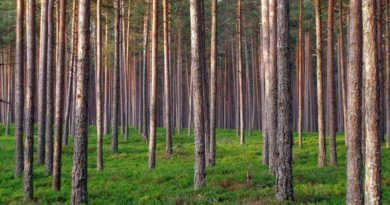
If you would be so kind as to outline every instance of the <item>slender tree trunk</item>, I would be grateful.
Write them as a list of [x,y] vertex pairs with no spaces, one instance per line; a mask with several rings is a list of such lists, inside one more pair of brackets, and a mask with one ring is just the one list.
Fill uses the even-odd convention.
[[[143,39],[143,64],[142,74],[141,97],[141,101],[142,111],[141,115],[142,133],[145,141],[147,141],[148,137],[147,126],[147,101],[146,103],[147,97],[147,76],[148,70],[147,72],[148,64],[147,66],[148,60],[148,48],[147,48],[149,44],[148,40],[148,36],[149,12],[149,5],[145,10],[146,10],[146,12],[144,16]],[[146,0],[148,5],[148,0]]]
[[380,133],[380,111],[379,78],[380,74],[378,60],[378,48],[376,31],[375,6],[375,0],[363,0],[362,5],[363,29],[363,55],[365,78],[365,108],[366,140],[365,169],[365,205],[372,205],[381,204],[381,155],[380,142],[381,138]]
[[172,136],[170,118],[171,114],[170,107],[170,82],[169,75],[170,71],[169,50],[170,50],[169,43],[169,9],[170,11],[168,0],[163,0],[163,12],[164,42],[164,102],[164,126],[166,130],[166,154],[171,155],[172,153]]
[[[375,12],[376,34],[377,52],[378,68],[379,72],[378,77],[379,83],[378,87],[381,91],[385,89],[384,84],[384,58],[382,49],[383,47],[382,19],[383,17],[382,13],[384,13],[382,10],[382,0],[376,0],[375,5],[376,3]],[[384,103],[385,97],[383,92],[379,92],[379,137],[381,142],[384,142],[385,126],[384,128],[385,114]]]
[[303,83],[304,69],[304,58],[303,37],[303,27],[302,23],[303,13],[303,0],[299,0],[300,9],[299,10],[299,21],[298,42],[298,92],[298,137],[299,141],[298,144],[300,148],[302,147],[303,143],[302,133],[302,129],[303,103],[303,87],[304,81]]
[[35,0],[28,0],[27,6],[26,25],[26,31],[27,37],[26,41],[27,45],[26,72],[26,85],[25,108],[25,133],[26,135],[25,140],[24,165],[24,196],[25,200],[33,200],[33,153],[34,131],[33,125],[34,105],[34,97],[36,64],[35,59],[36,55],[35,34],[35,8],[36,10]]
[[[267,64],[269,56],[269,47],[270,43],[269,28],[269,14],[268,16],[269,8],[268,1],[266,0],[262,0],[261,3],[261,9],[262,39],[262,67],[261,72],[265,73],[264,72],[264,70],[268,69],[268,65]],[[262,157],[263,155],[262,163],[268,165],[269,163],[269,146],[268,127],[264,125],[266,125],[267,120],[265,119],[267,110],[265,108],[267,107],[266,102],[263,106],[263,112],[262,117],[263,125],[262,129],[263,133],[263,150]],[[264,91],[264,85],[262,91]],[[265,96],[263,96],[263,99],[265,99]],[[262,81],[263,81],[264,77],[263,76]],[[264,104],[265,100],[263,100]]]
[[149,169],[155,169],[156,147],[156,118],[157,112],[156,114],[157,107],[156,103],[157,95],[157,47],[158,18],[158,11],[157,4],[158,6],[157,0],[152,0],[151,35],[151,75],[150,98],[150,108],[149,115],[150,113],[149,130],[149,152],[148,165]]
[[102,118],[102,92],[103,94],[102,85],[102,49],[101,51],[102,46],[101,23],[101,0],[97,0],[97,6],[96,4],[97,9],[96,30],[96,44],[97,42],[96,51],[96,106],[96,116],[97,138],[97,169],[98,171],[103,170],[103,147],[102,143],[103,139]]
[[333,37],[334,30],[333,26],[333,14],[334,9],[333,0],[328,0],[328,17],[327,28],[328,32],[327,39],[327,94],[328,104],[327,108],[328,112],[329,132],[330,140],[330,164],[333,166],[337,166],[337,160],[336,139],[336,108],[335,93],[334,70],[333,63],[334,53],[333,46],[334,42]]
[[61,187],[61,170],[62,162],[61,164],[62,152],[62,135],[63,103],[63,97],[64,85],[63,78],[64,74],[65,58],[65,39],[66,9],[66,0],[59,0],[59,36],[57,56],[56,77],[56,88],[55,111],[54,134],[54,150],[53,173],[53,177],[52,186],[55,191],[59,191]]
[[120,96],[120,84],[119,86],[120,80],[120,46],[121,42],[120,37],[120,6],[121,8],[120,0],[116,0],[115,3],[115,52],[114,56],[115,62],[114,61],[113,82],[113,89],[112,111],[111,115],[112,115],[111,123],[112,141],[111,148],[114,153],[118,151],[118,130],[119,110],[120,102],[119,104]]
[[210,152],[208,160],[208,165],[213,166],[215,165],[216,155],[216,116],[217,118],[216,105],[217,100],[216,97],[217,75],[217,9],[218,11],[217,4],[217,0],[212,0],[211,9],[211,44],[210,49],[211,47],[210,54]]
[[278,121],[277,140],[279,157],[276,172],[276,181],[275,185],[276,189],[276,199],[281,201],[288,200],[294,200],[294,197],[292,181],[292,127],[291,116],[292,112],[291,101],[291,89],[290,84],[291,80],[288,62],[288,54],[289,46],[288,48],[289,30],[289,0],[277,0],[277,28],[278,32],[277,37],[277,53],[278,65],[277,63],[278,81]]
[[346,134],[348,138],[347,155],[347,187],[346,200],[347,204],[363,204],[361,174],[362,165],[361,144],[361,137],[362,132],[361,128],[362,114],[361,108],[362,102],[361,90],[362,86],[362,21],[362,0],[352,0],[349,5],[350,13],[349,11],[348,43],[349,55],[346,75],[347,79],[347,127]]
[[241,0],[238,0],[237,3],[237,55],[237,66],[239,97],[239,113],[240,111],[239,120],[240,140],[240,144],[245,144],[245,137],[244,116],[244,93],[243,86],[242,59],[242,18],[242,11]]
[[48,0],[42,0],[41,3],[40,28],[39,63],[38,76],[39,74],[38,83],[38,123],[39,127],[38,132],[37,160],[37,164],[44,164],[45,160],[45,126],[46,126],[45,122],[46,100],[46,85],[47,79],[46,81],[47,57],[47,29],[48,7]]
[[275,174],[276,169],[277,155],[277,62],[276,58],[277,48],[277,29],[276,4],[276,0],[269,0],[269,37],[270,35],[269,55],[268,59],[269,59],[268,65],[265,71],[265,79],[266,87],[265,85],[267,112],[267,130],[269,145],[269,170],[271,174]]
[[53,96],[54,63],[55,38],[54,29],[54,0],[48,0],[48,27],[47,36],[48,40],[47,45],[48,43],[47,52],[47,73],[46,80],[47,78],[46,89],[46,97],[47,101],[46,112],[46,135],[45,159],[46,175],[51,177],[53,169],[53,119],[54,115]]
[[80,35],[78,47],[77,82],[75,118],[76,130],[76,134],[74,138],[74,149],[72,175],[72,184],[71,205],[88,204],[87,178],[87,162],[88,140],[88,95],[89,73],[89,66],[90,58],[89,60],[90,44],[90,0],[79,0],[79,9],[78,32]]
[[24,102],[24,40],[24,20],[25,14],[24,10],[25,0],[17,0],[17,5],[16,28],[16,48],[15,59],[16,63],[15,68],[15,121],[15,177],[20,177],[23,173],[24,163],[24,159],[23,134]]
[[192,73],[193,93],[194,113],[195,135],[195,159],[194,188],[199,189],[204,186],[206,173],[205,172],[205,140],[204,135],[205,131],[204,126],[204,99],[203,101],[204,96],[202,86],[202,73],[204,65],[204,46],[201,45],[204,44],[204,33],[203,4],[203,0],[190,0],[190,9],[191,31],[191,67]]
[[316,41],[317,75],[317,95],[318,129],[318,134],[319,132],[318,139],[319,146],[318,155],[318,167],[322,167],[326,166],[326,145],[325,134],[324,109],[323,86],[323,80],[322,57],[322,43],[321,8],[321,0],[316,0],[315,3],[316,26]]

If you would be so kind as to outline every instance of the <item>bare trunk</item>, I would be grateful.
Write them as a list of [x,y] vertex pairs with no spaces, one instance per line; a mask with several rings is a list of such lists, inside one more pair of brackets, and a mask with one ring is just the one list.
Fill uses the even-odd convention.
[[102,87],[102,78],[101,80],[102,72],[102,52],[101,47],[102,49],[101,22],[101,1],[97,0],[97,6],[96,4],[97,9],[96,30],[96,44],[97,42],[96,51],[96,117],[97,139],[97,169],[98,171],[103,170],[103,147],[102,143],[103,139],[102,118],[102,92],[103,94]]
[[239,97],[239,113],[240,113],[239,117],[240,143],[241,144],[245,144],[245,137],[244,116],[244,91],[243,86],[242,59],[242,18],[241,20],[242,15],[241,0],[238,0],[237,3],[237,55],[237,66]]
[[361,128],[362,122],[362,113],[361,109],[362,101],[361,91],[362,85],[362,27],[362,4],[361,0],[355,0],[350,2],[349,8],[350,10],[349,16],[348,39],[348,43],[349,53],[347,70],[346,74],[347,80],[347,127],[346,134],[348,138],[347,155],[347,185],[346,202],[349,204],[363,204],[361,174],[362,166],[361,143],[361,138],[362,132]]
[[380,74],[378,60],[378,49],[375,18],[375,0],[363,0],[362,6],[363,26],[363,55],[365,78],[365,112],[366,136],[365,173],[365,195],[364,199],[366,205],[372,205],[381,204],[381,157],[380,142],[381,138],[380,133],[380,111],[379,78]]
[[297,124],[298,132],[298,137],[299,141],[298,143],[299,147],[302,147],[303,143],[302,132],[302,127],[303,103],[303,87],[304,81],[303,83],[304,69],[304,59],[303,38],[303,27],[302,23],[303,13],[303,0],[299,0],[300,7],[299,14],[299,21],[298,42],[298,92],[298,126]]
[[169,155],[173,154],[172,153],[172,136],[170,118],[171,114],[170,109],[170,89],[169,68],[170,70],[169,51],[170,50],[169,43],[169,7],[168,0],[163,0],[163,16],[164,38],[164,126],[166,130],[166,153]]
[[211,21],[211,34],[210,67],[210,152],[208,160],[208,164],[211,166],[215,166],[216,152],[216,119],[217,115],[216,108],[216,101],[217,101],[216,97],[217,75],[217,0],[212,0],[211,11],[212,18]]
[[112,138],[111,149],[114,153],[118,151],[118,130],[119,110],[120,102],[119,104],[120,98],[120,46],[121,42],[120,37],[120,6],[121,8],[120,0],[116,0],[115,7],[115,52],[114,56],[115,62],[114,60],[113,82],[113,86],[112,90],[113,92],[112,109],[111,130],[112,134]]
[[[262,73],[262,81],[264,86],[264,84],[264,70],[268,69],[268,65],[267,65],[269,54],[269,46],[270,42],[269,31],[269,18],[268,14],[269,8],[268,1],[266,0],[262,0],[261,3],[261,9],[262,39],[262,69],[260,69]],[[266,103],[261,107],[263,107],[262,118],[263,124],[262,128],[263,140],[263,150],[262,157],[263,155],[262,163],[268,165],[269,163],[269,143],[268,132],[267,134],[268,129],[266,125],[267,120],[265,119],[266,113],[266,107],[267,107]],[[265,101],[264,90],[265,90],[263,85],[262,88],[263,96],[263,104]]]

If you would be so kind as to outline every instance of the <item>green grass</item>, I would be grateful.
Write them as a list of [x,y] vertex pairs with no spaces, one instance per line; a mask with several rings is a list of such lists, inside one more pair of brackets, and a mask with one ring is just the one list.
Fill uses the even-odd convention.
[[[274,197],[274,178],[268,174],[268,168],[260,164],[262,140],[259,132],[254,132],[252,136],[247,136],[246,145],[240,145],[235,130],[217,130],[217,166],[207,169],[207,186],[199,191],[193,191],[193,167],[194,149],[193,138],[186,135],[174,136],[174,154],[170,158],[165,155],[164,130],[158,128],[157,139],[157,162],[155,170],[149,171],[147,167],[147,146],[135,130],[130,130],[130,139],[126,142],[120,137],[119,153],[110,153],[110,137],[104,137],[104,155],[105,169],[101,172],[96,172],[96,142],[95,129],[91,128],[89,141],[88,182],[89,200],[90,204],[234,204],[275,204]],[[293,150],[293,169],[295,200],[294,204],[345,204],[345,158],[346,150],[343,136],[339,135],[337,138],[339,167],[317,168],[317,137],[315,133],[304,133],[304,146],[301,150],[295,146]],[[51,177],[45,177],[43,166],[34,165],[34,195],[36,199],[35,204],[69,204],[71,182],[72,146],[64,147],[63,157],[62,188],[60,192],[53,192],[51,188]],[[14,137],[0,136],[0,204],[23,204],[22,178],[14,179]],[[386,159],[389,154],[389,150],[383,148],[383,204],[390,204],[390,162]],[[251,183],[246,183],[246,177],[248,168],[252,175]],[[4,128],[1,126],[0,133],[4,133]]]

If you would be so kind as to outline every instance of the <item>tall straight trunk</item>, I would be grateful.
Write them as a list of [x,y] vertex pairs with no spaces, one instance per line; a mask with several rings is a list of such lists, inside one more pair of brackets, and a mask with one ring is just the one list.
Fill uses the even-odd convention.
[[150,116],[149,127],[149,146],[148,165],[149,169],[155,169],[156,147],[156,115],[157,115],[156,111],[157,106],[156,102],[157,96],[157,47],[158,17],[158,11],[157,4],[158,6],[157,0],[152,0],[151,33],[151,74],[150,97],[150,103],[149,112]]
[[24,164],[24,160],[23,133],[23,120],[24,116],[23,112],[24,104],[24,46],[24,20],[25,14],[24,10],[25,0],[17,0],[17,5],[16,28],[16,45],[15,62],[16,60],[14,76],[15,80],[15,177],[20,177],[23,173]]
[[386,66],[385,64],[386,72],[386,77],[385,81],[386,85],[385,84],[386,109],[386,133],[387,137],[386,146],[388,148],[390,148],[390,2],[386,0],[386,35],[384,36],[388,37],[386,39]]
[[327,35],[327,67],[327,97],[328,103],[327,107],[328,115],[329,130],[330,142],[330,164],[333,166],[337,166],[337,161],[336,138],[336,108],[335,93],[334,70],[333,62],[334,54],[333,46],[334,42],[333,38],[334,30],[333,17],[334,9],[333,0],[328,0],[328,12],[327,31],[328,29]]
[[73,2],[72,14],[73,12],[72,19],[72,35],[70,43],[71,47],[71,51],[69,63],[68,78],[67,97],[65,107],[65,117],[63,139],[65,145],[69,144],[68,143],[68,137],[73,119],[72,117],[71,119],[73,103],[75,98],[73,90],[74,90],[75,80],[75,68],[77,65],[77,56],[78,34],[77,30],[78,24],[78,13],[77,8],[78,10],[77,0]]
[[89,60],[90,44],[90,0],[79,0],[79,7],[78,32],[80,35],[78,47],[77,80],[76,103],[75,116],[76,134],[74,137],[74,152],[73,157],[72,180],[72,184],[71,205],[88,204],[87,178],[88,180],[87,171],[88,135],[88,91],[90,58]]
[[177,32],[177,59],[176,57],[177,67],[176,65],[177,79],[176,83],[177,85],[177,101],[178,105],[177,106],[176,121],[176,125],[178,132],[179,135],[181,135],[183,120],[183,77],[182,54],[182,32],[180,27]]
[[[147,79],[148,69],[147,71],[148,65],[148,50],[149,40],[148,36],[149,12],[149,6],[147,6],[144,16],[143,37],[143,52],[142,75],[141,79],[142,83],[141,88],[141,104],[142,108],[141,109],[142,111],[141,115],[142,133],[145,141],[147,141],[148,137],[147,126],[147,92]],[[149,4],[148,0],[146,0],[147,2],[145,3]]]
[[53,173],[53,177],[52,186],[55,191],[59,191],[61,182],[61,170],[62,162],[61,164],[62,152],[62,135],[63,103],[63,99],[64,83],[63,81],[65,61],[65,41],[66,7],[66,0],[59,0],[59,35],[57,56],[56,75],[56,87],[55,110],[54,133],[54,150]]
[[48,0],[42,0],[41,3],[40,35],[39,52],[39,63],[38,76],[39,74],[38,83],[38,126],[39,124],[38,133],[37,159],[37,164],[44,164],[45,160],[45,126],[46,126],[45,122],[46,100],[46,85],[47,79],[46,81],[47,58],[47,29],[48,7]]
[[289,34],[289,0],[277,0],[277,28],[278,32],[277,37],[277,57],[278,61],[277,65],[278,81],[278,121],[277,137],[278,151],[279,156],[278,157],[276,173],[276,181],[275,185],[276,189],[276,199],[280,201],[290,200],[294,200],[294,197],[292,181],[292,127],[291,116],[292,112],[291,101],[291,89],[290,82],[291,82],[288,59],[288,52],[289,48],[288,44]]
[[265,87],[267,111],[267,130],[269,145],[269,169],[270,173],[275,174],[276,169],[277,155],[277,61],[276,57],[277,49],[277,29],[276,4],[276,0],[269,0],[269,34],[270,38],[269,51],[269,58],[268,66],[265,71],[265,81],[266,85]]
[[347,179],[346,202],[349,204],[363,204],[363,199],[362,184],[361,180],[362,166],[361,140],[362,132],[361,128],[362,122],[362,112],[361,108],[362,104],[362,98],[361,94],[362,84],[362,19],[362,0],[352,0],[349,5],[350,13],[349,11],[348,41],[348,63],[346,75],[347,79],[347,127],[346,134],[348,138],[347,155]]
[[317,75],[317,95],[318,129],[318,141],[319,145],[318,150],[318,167],[322,167],[326,166],[326,149],[325,132],[324,109],[323,86],[323,81],[322,58],[322,37],[321,14],[321,0],[316,0],[315,3],[316,27],[316,41]]
[[381,204],[381,155],[380,142],[381,138],[380,133],[380,106],[379,83],[380,71],[378,57],[377,30],[377,26],[375,16],[375,0],[363,0],[362,5],[363,31],[363,55],[365,78],[365,120],[366,136],[365,173],[365,197],[364,195],[365,204],[372,205]]
[[204,33],[203,4],[204,4],[203,0],[190,0],[191,41],[191,66],[192,74],[193,92],[194,114],[195,136],[195,150],[194,183],[194,189],[199,189],[204,186],[205,182],[205,147],[204,110],[204,97],[202,85],[202,72],[205,65],[204,62],[204,46],[201,44],[204,44]]
[[47,32],[48,36],[47,35],[48,40],[47,45],[48,45],[47,50],[47,73],[46,80],[47,78],[46,89],[46,97],[47,101],[46,112],[46,129],[45,127],[46,134],[45,138],[46,143],[45,152],[45,168],[47,176],[51,176],[53,169],[53,116],[54,118],[53,94],[54,64],[55,37],[54,28],[54,0],[48,0],[48,28]]
[[299,12],[299,21],[298,42],[298,92],[298,126],[297,124],[298,131],[299,147],[302,147],[303,143],[302,132],[303,122],[302,118],[303,114],[303,87],[304,82],[303,78],[304,74],[304,58],[303,37],[303,27],[302,23],[303,13],[303,0],[299,0],[300,9]]
[[[345,68],[344,48],[344,44],[343,25],[343,1],[339,0],[339,46],[340,66],[339,70],[341,71],[341,83],[342,89],[341,87],[342,97],[342,102],[344,126],[344,133],[346,133],[347,119],[346,114],[347,116],[347,112],[346,85],[346,75],[345,71],[346,67]],[[347,138],[345,135],[345,143],[347,146]]]
[[[109,103],[110,100],[109,95],[110,95],[109,88],[109,80],[110,82],[109,75],[109,71],[108,60],[109,58],[107,54],[104,57],[104,129],[103,131],[105,135],[107,135],[109,131],[109,118],[110,114]],[[104,49],[107,49],[108,47],[108,27],[107,18],[106,16],[105,29],[105,36]]]
[[115,51],[114,58],[113,85],[112,90],[113,95],[112,104],[112,109],[111,116],[112,114],[111,125],[112,138],[111,148],[112,152],[117,152],[118,150],[118,130],[119,110],[120,102],[119,104],[120,98],[120,63],[120,46],[121,42],[120,37],[120,6],[121,8],[120,0],[116,0],[115,3]]
[[[380,90],[384,90],[385,89],[384,84],[384,65],[383,44],[383,32],[382,34],[383,29],[382,25],[383,17],[382,4],[382,0],[375,0],[376,7],[374,8],[375,10],[375,16],[376,18],[374,23],[376,23],[376,35],[377,51],[378,69],[379,74],[378,75],[379,85],[378,85]],[[385,115],[385,109],[384,104],[385,96],[383,92],[379,92],[379,135],[381,142],[384,142],[385,126],[384,127]]]
[[36,64],[36,60],[35,29],[35,11],[36,9],[35,0],[28,0],[27,8],[26,23],[26,31],[27,37],[26,42],[27,46],[26,71],[26,85],[25,108],[25,140],[24,165],[24,178],[23,182],[24,186],[24,196],[25,200],[33,200],[33,153],[34,131],[33,125],[34,125],[33,119],[34,111],[34,97]]
[[103,94],[102,86],[103,88],[101,76],[102,78],[102,49],[101,51],[102,46],[101,23],[101,0],[97,0],[96,25],[96,45],[97,43],[96,50],[96,93],[96,117],[97,139],[97,170],[99,171],[103,169],[103,147],[102,143],[103,139],[102,118],[102,92]]
[[[269,8],[268,1],[266,0],[262,0],[261,3],[261,9],[262,39],[262,67],[261,71],[263,74],[262,82],[264,83],[264,70],[268,69],[269,47],[270,43],[269,28]],[[269,141],[268,128],[269,127],[265,126],[267,121],[266,118],[266,111],[267,113],[266,107],[268,106],[265,100],[263,100],[264,105],[263,106],[263,110],[262,117],[263,125],[262,129],[263,135],[263,150],[262,157],[263,155],[262,163],[268,165],[269,163]],[[263,95],[263,99],[266,99],[265,98],[264,93]],[[264,85],[262,90],[263,92],[264,90]]]
[[239,97],[239,113],[240,111],[239,120],[240,140],[240,144],[245,144],[245,137],[244,116],[244,91],[243,86],[242,59],[242,11],[241,0],[238,0],[237,3],[237,55],[237,66]]
[[212,0],[211,9],[211,28],[210,63],[210,152],[208,160],[208,165],[213,166],[215,165],[216,155],[216,120],[217,116],[216,107],[217,99],[216,95],[217,85],[217,8],[217,0]]
[[170,50],[169,43],[169,5],[168,0],[163,0],[163,24],[164,30],[163,34],[164,40],[164,102],[164,126],[166,130],[166,153],[169,155],[173,154],[172,153],[172,136],[170,118],[171,114],[170,109],[170,86],[169,71],[170,67],[169,54],[169,48]]

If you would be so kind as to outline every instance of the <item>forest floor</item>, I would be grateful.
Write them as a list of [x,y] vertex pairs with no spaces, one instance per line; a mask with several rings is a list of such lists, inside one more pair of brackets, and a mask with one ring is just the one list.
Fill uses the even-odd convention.
[[[274,179],[269,173],[267,167],[261,164],[261,154],[262,140],[259,132],[254,132],[251,136],[247,136],[246,145],[240,145],[235,130],[217,130],[217,165],[207,169],[207,186],[199,191],[193,191],[193,173],[194,149],[193,138],[188,136],[184,130],[182,136],[174,135],[174,153],[171,157],[165,156],[164,130],[158,128],[157,139],[157,161],[155,170],[149,171],[147,167],[147,146],[135,130],[130,129],[130,139],[126,142],[121,136],[119,147],[119,153],[110,153],[110,137],[104,137],[104,171],[96,172],[96,141],[95,130],[91,128],[89,141],[88,156],[88,187],[90,204],[201,204],[277,204],[274,200]],[[345,204],[345,182],[346,174],[345,170],[346,149],[343,135],[337,135],[337,146],[339,167],[317,168],[317,135],[313,133],[304,133],[304,145],[301,149],[294,145],[293,150],[293,175],[295,198],[295,202],[290,204]],[[62,165],[62,187],[60,192],[53,192],[51,188],[51,177],[46,177],[44,173],[44,166],[34,164],[34,195],[36,199],[35,204],[69,204],[71,187],[72,146],[66,146],[64,150]],[[0,136],[0,204],[24,204],[22,192],[22,178],[14,179],[14,137]],[[383,204],[390,204],[390,160],[388,160],[390,150],[383,148],[382,158],[383,184]],[[252,176],[251,182],[246,182],[248,169]],[[4,133],[4,129],[0,129],[0,133]]]

